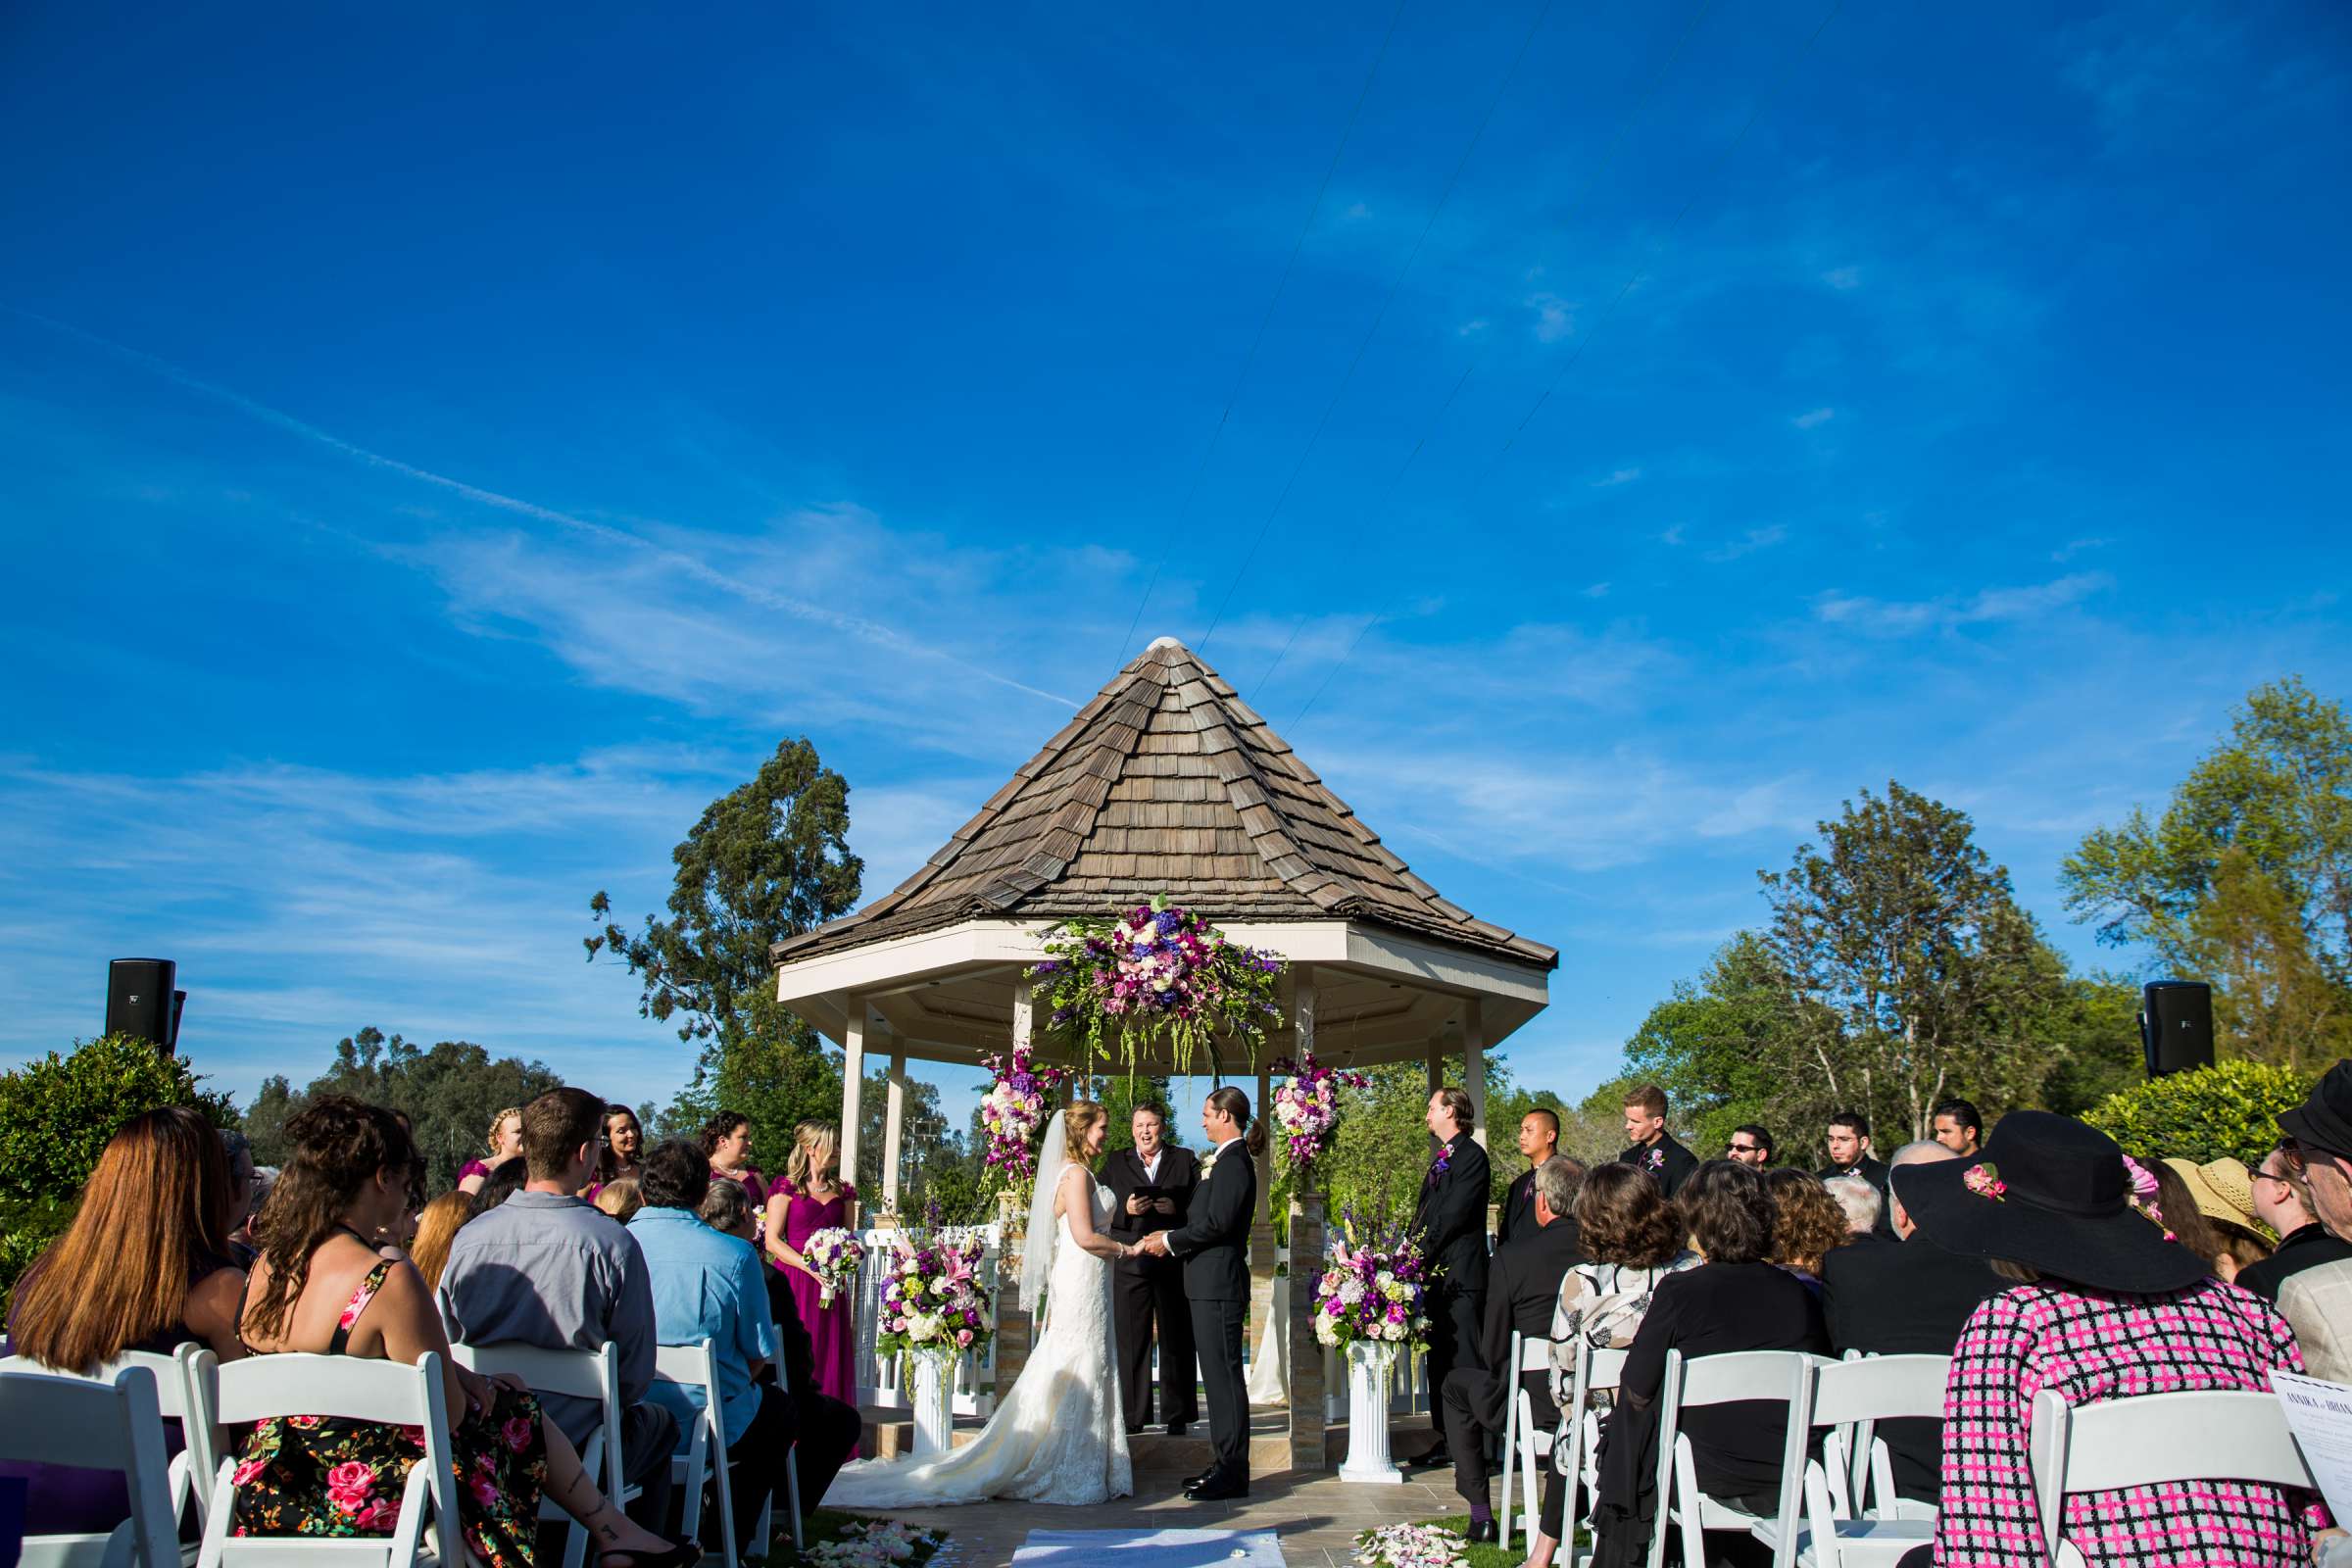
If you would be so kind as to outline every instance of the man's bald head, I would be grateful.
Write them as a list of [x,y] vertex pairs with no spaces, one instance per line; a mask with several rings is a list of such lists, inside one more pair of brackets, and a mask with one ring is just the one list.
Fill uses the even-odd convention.
[[[1888,1158],[1888,1168],[1949,1160],[1959,1157],[1952,1150],[1931,1139],[1905,1144]],[[1916,1227],[1894,1192],[1890,1179],[1886,1197],[1889,1224],[1900,1239],[1909,1240]]]

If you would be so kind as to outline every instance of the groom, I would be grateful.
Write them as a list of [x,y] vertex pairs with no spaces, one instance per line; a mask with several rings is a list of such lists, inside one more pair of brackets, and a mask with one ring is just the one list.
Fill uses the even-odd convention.
[[[1243,1321],[1250,1288],[1244,1250],[1258,1200],[1252,1140],[1243,1137],[1250,1119],[1250,1101],[1240,1090],[1229,1085],[1213,1090],[1202,1106],[1201,1128],[1214,1152],[1204,1161],[1186,1224],[1176,1230],[1155,1232],[1141,1245],[1151,1252],[1184,1259],[1184,1292],[1190,1299],[1195,1344],[1206,1396],[1214,1463],[1186,1486],[1185,1496],[1200,1502],[1248,1496],[1248,1410],[1243,1372]],[[1253,1141],[1262,1148],[1262,1130]]]

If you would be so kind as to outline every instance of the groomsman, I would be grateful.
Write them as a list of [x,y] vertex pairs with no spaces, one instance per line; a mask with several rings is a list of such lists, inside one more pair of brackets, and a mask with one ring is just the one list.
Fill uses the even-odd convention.
[[1471,1136],[1474,1111],[1470,1097],[1460,1088],[1447,1086],[1431,1094],[1425,1121],[1439,1146],[1420,1189],[1410,1229],[1419,1240],[1424,1257],[1443,1270],[1429,1294],[1430,1345],[1427,1359],[1434,1440],[1413,1463],[1429,1467],[1444,1463],[1447,1457],[1440,1397],[1447,1374],[1457,1366],[1481,1367],[1480,1335],[1484,1313],[1489,1258],[1484,1221],[1490,1191],[1490,1164],[1485,1149]]
[[[1198,1420],[1197,1364],[1190,1306],[1183,1288],[1183,1263],[1177,1258],[1142,1253],[1113,1263],[1114,1319],[1119,1349],[1118,1371],[1126,1430],[1133,1436],[1152,1423],[1151,1350],[1155,1320],[1160,1344],[1159,1412],[1171,1436],[1183,1436],[1189,1423]],[[1152,1232],[1183,1227],[1199,1181],[1198,1159],[1190,1150],[1166,1142],[1164,1112],[1148,1102],[1135,1107],[1131,1119],[1134,1149],[1114,1151],[1105,1157],[1102,1178],[1116,1200],[1108,1233],[1122,1242],[1138,1242]]]
[[[1529,1169],[1515,1178],[1506,1191],[1498,1218],[1495,1242],[1497,1250],[1515,1236],[1527,1234],[1534,1226],[1535,1172],[1557,1152],[1559,1117],[1549,1108],[1538,1107],[1522,1116],[1517,1137],[1518,1152],[1530,1161]],[[1581,1180],[1581,1165],[1576,1170]]]

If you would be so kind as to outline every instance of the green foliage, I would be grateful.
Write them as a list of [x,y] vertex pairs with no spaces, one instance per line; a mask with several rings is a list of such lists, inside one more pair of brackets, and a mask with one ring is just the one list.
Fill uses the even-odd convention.
[[2201,1162],[2231,1155],[2253,1168],[2278,1141],[2278,1115],[2302,1103],[2315,1080],[2286,1066],[2232,1060],[2195,1071],[2168,1075],[2110,1096],[2082,1118],[2112,1136],[2127,1152],[2138,1157],[2180,1157]]
[[1767,941],[1753,933],[1741,932],[1717,952],[1695,982],[1678,983],[1669,999],[1653,1007],[1627,1046],[1625,1082],[1611,1087],[1613,1100],[1604,1114],[1620,1118],[1624,1089],[1643,1080],[1657,1083],[1668,1095],[1670,1129],[1703,1158],[1722,1152],[1734,1127],[1752,1122],[1767,1126],[1790,1152],[1835,1110],[1809,1058],[1812,1043],[1837,1032],[1837,1020],[1826,1008],[1795,995]]
[[1134,1076],[1114,1074],[1096,1079],[1092,1096],[1104,1105],[1107,1118],[1106,1152],[1133,1147],[1133,1113],[1138,1105],[1150,1103],[1160,1110],[1163,1123],[1162,1142],[1167,1145],[1183,1145],[1183,1130],[1171,1112],[1171,1080],[1165,1076]]
[[564,1082],[544,1064],[511,1056],[492,1058],[484,1047],[466,1041],[442,1041],[427,1050],[369,1025],[337,1043],[329,1069],[297,1092],[282,1074],[267,1079],[243,1117],[259,1165],[282,1164],[290,1152],[284,1124],[323,1094],[345,1095],[408,1114],[427,1164],[427,1191],[452,1188],[465,1161],[483,1156],[490,1120],[502,1108],[520,1105]]
[[1825,1110],[1843,1104],[1865,1109],[1890,1146],[1898,1129],[1924,1138],[1936,1100],[1962,1091],[1985,1109],[2032,1102],[2049,1062],[2032,1028],[2058,997],[2065,969],[2013,900],[2009,874],[1977,848],[1967,814],[1890,782],[1884,801],[1866,791],[1836,819],[1819,823],[1820,844],[1800,846],[1788,871],[1760,874],[1773,918],[1765,943],[1790,993],[1789,1093]]
[[0,1200],[25,1203],[78,1192],[116,1129],[130,1116],[165,1105],[190,1105],[223,1128],[236,1126],[238,1118],[229,1097],[203,1089],[184,1058],[165,1055],[150,1042],[129,1035],[112,1035],[77,1044],[70,1054],[52,1053],[0,1076]]
[[620,960],[641,981],[640,1015],[677,1023],[679,1039],[703,1046],[693,1081],[648,1129],[660,1136],[689,1136],[720,1106],[750,1116],[757,1156],[780,1170],[799,1120],[840,1117],[841,1070],[812,1028],[774,1002],[770,945],[847,913],[858,903],[863,862],[847,849],[849,786],[805,738],[782,742],[753,779],[710,804],[672,855],[677,868],[664,919],[650,915],[634,936],[611,919],[611,901],[601,890],[590,901],[590,913],[602,928],[582,941],[591,962],[603,953]]
[[2126,976],[2101,973],[2068,978],[2036,1033],[2049,1049],[2052,1064],[2041,1088],[2040,1108],[2078,1117],[2112,1095],[2141,1083],[2144,1073],[2144,1058],[2137,1017],[2140,1001],[2138,986]]
[[[1326,1212],[1334,1224],[1345,1207],[1401,1222],[1409,1218],[1433,1152],[1426,1117],[1430,1092],[1425,1062],[1400,1062],[1359,1069],[1368,1081],[1361,1087],[1341,1086],[1339,1120],[1329,1147],[1315,1165],[1314,1184],[1326,1199]],[[1486,1057],[1486,1089],[1492,1184],[1489,1201],[1497,1201],[1524,1164],[1515,1148],[1516,1125],[1524,1106],[1538,1100],[1515,1089],[1502,1054]],[[1279,1175],[1273,1192],[1278,1212],[1286,1214],[1292,1182],[1287,1172]]]

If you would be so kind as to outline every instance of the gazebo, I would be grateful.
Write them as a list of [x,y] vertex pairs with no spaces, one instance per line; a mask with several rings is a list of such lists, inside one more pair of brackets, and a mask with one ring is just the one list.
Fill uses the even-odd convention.
[[[887,1054],[890,1084],[882,1166],[885,1198],[896,1200],[904,1089],[909,1060],[977,1064],[982,1056],[1027,1043],[1040,1060],[1072,1062],[1052,1041],[1035,1041],[1025,968],[1043,956],[1043,934],[1070,915],[1104,916],[1161,894],[1217,924],[1231,939],[1286,958],[1282,1018],[1269,1057],[1308,1049],[1334,1066],[1425,1060],[1434,1089],[1454,1060],[1476,1109],[1474,1136],[1485,1142],[1484,1054],[1544,1007],[1557,951],[1472,916],[1412,873],[1211,667],[1174,638],[1161,638],[1123,668],[909,878],[862,910],[773,946],[778,1000],[840,1045],[845,1056],[841,1168],[857,1169],[861,1085],[868,1056]],[[1311,1292],[1292,1292],[1290,1450],[1293,1468],[1323,1468],[1321,1359],[1308,1319]],[[1263,1198],[1251,1249],[1260,1319],[1275,1270],[1273,1227]],[[1016,1372],[1028,1340],[1000,1294],[999,1384]],[[1320,1205],[1293,1203],[1293,1256],[1320,1254]],[[1266,1062],[1222,1061],[1224,1076],[1254,1077],[1252,1106],[1262,1112],[1271,1098]],[[1147,1058],[1137,1070],[1168,1073],[1173,1064]],[[1260,1195],[1273,1187],[1261,1160]]]

